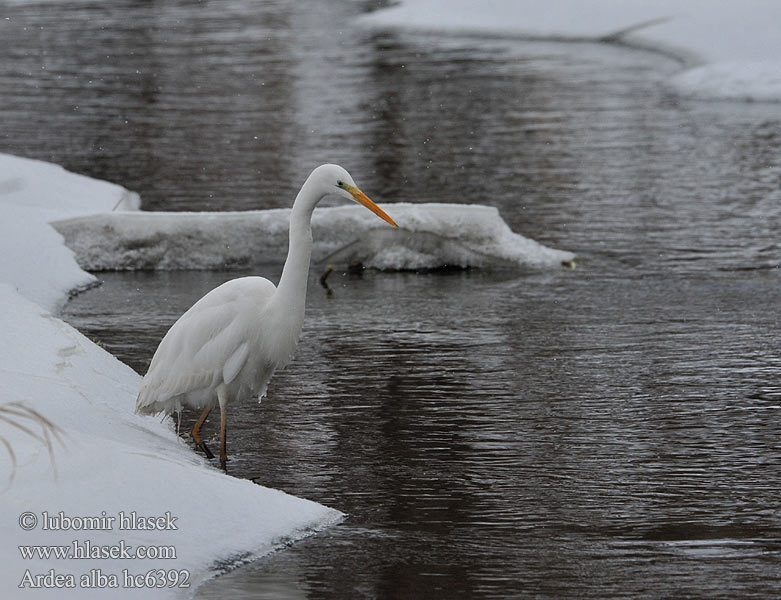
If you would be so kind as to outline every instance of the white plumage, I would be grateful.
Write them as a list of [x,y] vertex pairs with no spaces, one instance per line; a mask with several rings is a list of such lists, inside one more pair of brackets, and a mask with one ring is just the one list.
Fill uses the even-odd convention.
[[[270,349],[264,349],[263,344],[270,345],[274,344],[271,338],[280,334],[278,327],[266,332],[268,318],[263,315],[277,288],[268,280],[261,277],[245,277],[226,282],[205,295],[177,320],[163,339],[155,353],[139,393],[137,411],[144,414],[169,413],[180,410],[182,405],[202,409],[214,401],[217,386],[224,385],[229,397],[261,396],[273,372],[268,369],[284,364],[264,365],[247,361],[251,353],[254,357],[276,354]],[[291,355],[296,346],[294,341],[286,352]]]
[[203,411],[192,432],[197,445],[212,459],[212,454],[201,439],[200,429],[212,409],[219,404],[221,411],[221,465],[226,467],[226,406],[233,401],[263,395],[275,369],[283,367],[292,358],[303,325],[307,279],[312,244],[311,217],[316,204],[326,195],[338,194],[360,203],[394,226],[395,222],[358,189],[347,171],[337,165],[323,165],[314,170],[302,187],[291,210],[289,250],[279,286],[262,277],[243,277],[226,282],[205,295],[178,319],[165,335],[154,355],[138,396],[136,412],[143,414],[174,413],[186,406]]

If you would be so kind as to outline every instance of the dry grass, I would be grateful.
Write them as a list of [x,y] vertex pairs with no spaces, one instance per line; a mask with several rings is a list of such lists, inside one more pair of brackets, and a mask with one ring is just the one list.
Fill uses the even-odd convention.
[[[39,441],[46,448],[56,473],[56,467],[54,457],[54,445],[56,441],[64,447],[63,437],[64,433],[61,428],[32,408],[27,406],[21,402],[16,401],[0,405],[0,423],[12,426]],[[5,448],[11,460],[12,470],[9,479],[9,485],[13,480],[17,465],[17,459],[12,444],[0,434],[0,442]]]

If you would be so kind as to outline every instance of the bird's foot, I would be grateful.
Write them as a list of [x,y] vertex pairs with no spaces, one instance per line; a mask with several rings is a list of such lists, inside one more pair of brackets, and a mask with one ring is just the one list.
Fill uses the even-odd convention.
[[333,294],[332,290],[328,284],[327,281],[328,276],[334,271],[334,266],[329,264],[325,272],[321,276],[319,281],[321,285],[326,291],[329,296]]
[[202,450],[208,459],[213,459],[214,457],[213,453],[212,453],[203,441],[202,440],[197,442],[197,446]]

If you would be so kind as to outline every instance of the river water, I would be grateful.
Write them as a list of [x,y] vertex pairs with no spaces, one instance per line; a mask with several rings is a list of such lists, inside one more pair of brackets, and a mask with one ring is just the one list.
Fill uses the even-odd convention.
[[[210,582],[199,590],[199,598],[502,598],[510,596],[564,598],[777,598],[781,587],[781,426],[780,246],[781,206],[781,113],[778,106],[698,102],[678,98],[663,82],[681,66],[668,58],[621,47],[519,41],[502,38],[369,31],[351,26],[358,2],[270,2],[60,3],[9,5],[0,42],[9,58],[0,70],[1,150],[58,162],[75,171],[115,181],[141,193],[146,209],[215,210],[288,206],[310,166],[327,161],[345,164],[368,194],[380,202],[479,202],[497,206],[514,231],[580,255],[577,268],[550,272],[333,273],[330,296],[312,278],[304,334],[294,362],[274,379],[263,402],[232,405],[229,416],[230,473],[341,509],[349,517],[341,524]],[[142,373],[170,324],[203,293],[240,272],[99,273],[104,285],[72,300],[62,316]],[[269,265],[261,272],[275,279],[282,265]]]

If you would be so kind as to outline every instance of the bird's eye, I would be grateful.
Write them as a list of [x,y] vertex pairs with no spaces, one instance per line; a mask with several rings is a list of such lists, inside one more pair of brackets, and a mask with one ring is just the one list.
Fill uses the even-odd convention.
[[344,186],[344,182],[340,180],[336,182],[338,187],[342,187]]

